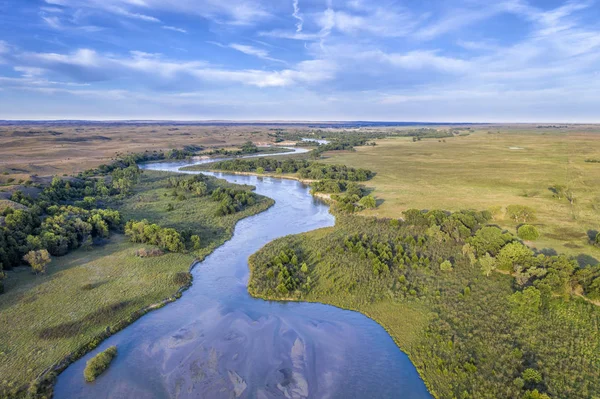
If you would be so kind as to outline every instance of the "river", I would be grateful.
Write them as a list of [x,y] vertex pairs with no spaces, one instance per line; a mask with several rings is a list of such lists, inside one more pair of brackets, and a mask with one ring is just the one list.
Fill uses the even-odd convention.
[[[233,237],[193,269],[193,284],[178,301],[150,313],[105,341],[96,349],[68,367],[58,378],[55,388],[55,398],[258,398],[431,398],[412,363],[381,326],[361,314],[322,304],[266,301],[250,297],[246,290],[249,274],[247,260],[250,255],[275,238],[334,225],[334,220],[326,205],[310,195],[308,187],[294,180],[218,173],[207,173],[236,183],[254,185],[257,193],[274,199],[276,203],[269,210],[238,222]],[[83,372],[86,361],[99,352],[117,344],[118,354],[107,371],[93,383],[84,383]],[[145,164],[142,168],[176,172],[188,162]]]

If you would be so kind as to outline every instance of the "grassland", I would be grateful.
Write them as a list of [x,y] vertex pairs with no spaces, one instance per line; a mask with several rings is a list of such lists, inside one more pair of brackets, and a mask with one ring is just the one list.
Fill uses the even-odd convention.
[[[471,135],[440,140],[430,139],[414,142],[409,138],[394,138],[379,140],[376,147],[357,147],[355,152],[334,152],[326,154],[325,162],[370,169],[378,174],[367,185],[372,188],[380,204],[376,209],[363,213],[383,217],[399,217],[402,211],[411,208],[457,210],[461,209],[492,210],[497,224],[514,232],[518,224],[504,216],[505,207],[512,204],[528,205],[536,210],[537,220],[534,224],[540,229],[542,236],[533,245],[539,248],[553,248],[558,252],[577,256],[584,253],[600,260],[600,250],[589,245],[587,232],[600,229],[600,164],[588,162],[584,160],[600,158],[600,130],[589,127],[580,129],[574,128],[565,131],[553,129],[499,129],[490,127],[479,129]],[[565,185],[576,195],[574,205],[565,199],[555,199],[549,188],[554,185]]]
[[217,126],[158,124],[127,124],[121,123],[97,124],[21,124],[0,126],[0,185],[8,185],[10,181],[28,180],[33,175],[46,176],[51,175],[74,174],[108,162],[120,154],[159,150],[180,149],[188,145],[199,146],[211,150],[223,148],[228,149],[236,148],[248,140],[258,143],[266,143],[270,141],[268,128],[258,128],[250,126]]
[[[272,205],[272,200],[262,197],[258,203],[238,213],[222,217],[215,216],[217,204],[208,197],[191,197],[178,202],[171,196],[167,184],[168,173],[145,171],[132,197],[111,205],[122,211],[126,218],[147,219],[162,226],[189,229],[201,237],[202,248],[194,253],[168,253],[163,256],[143,259],[135,256],[135,250],[149,246],[129,243],[122,235],[115,235],[107,242],[88,251],[80,249],[63,257],[54,258],[46,275],[32,275],[30,269],[23,267],[8,272],[6,291],[0,299],[0,387],[11,389],[28,384],[44,370],[87,343],[95,336],[142,308],[159,302],[175,294],[182,285],[177,273],[187,272],[194,259],[201,259],[232,236],[235,223],[242,218],[262,211]],[[167,213],[166,206],[173,202],[174,210]],[[219,185],[230,186],[222,180]]]

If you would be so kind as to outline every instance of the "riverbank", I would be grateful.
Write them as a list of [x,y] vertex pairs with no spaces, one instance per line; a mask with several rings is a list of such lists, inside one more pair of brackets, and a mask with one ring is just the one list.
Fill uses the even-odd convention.
[[[191,253],[168,253],[159,257],[142,258],[135,256],[136,250],[153,246],[129,243],[122,235],[113,235],[110,240],[90,250],[81,249],[62,257],[55,258],[49,266],[47,275],[33,276],[26,267],[8,273],[6,292],[0,299],[0,334],[3,338],[0,344],[0,397],[23,397],[28,389],[42,397],[51,393],[51,383],[57,374],[74,361],[97,346],[101,341],[127,326],[148,312],[176,300],[191,283],[190,279],[178,278],[181,273],[187,274],[193,266],[231,238],[236,224],[241,219],[264,211],[273,205],[273,201],[264,197],[256,204],[241,212],[221,217],[216,216],[217,203],[206,197],[190,197],[183,200],[173,200],[168,183],[169,173],[145,171],[131,198],[110,205],[120,210],[126,218],[147,219],[164,227],[192,230],[201,236],[201,248]],[[173,211],[165,211],[168,204],[173,204]],[[222,182],[223,187],[234,187],[231,183]]]

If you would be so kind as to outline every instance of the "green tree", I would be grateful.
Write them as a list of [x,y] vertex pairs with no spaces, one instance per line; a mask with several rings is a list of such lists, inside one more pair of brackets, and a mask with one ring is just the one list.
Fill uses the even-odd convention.
[[308,273],[308,267],[306,263],[303,263],[301,266],[301,272],[305,274]]
[[23,258],[23,260],[30,264],[35,273],[45,273],[47,266],[51,261],[50,253],[45,249],[41,250],[33,251],[29,251]]
[[359,205],[365,208],[370,209],[375,208],[376,206],[376,202],[375,198],[371,195],[367,195],[359,200]]
[[496,259],[489,255],[489,253],[486,253],[483,257],[479,259],[479,263],[481,267],[482,272],[487,276],[489,276],[496,268]]
[[448,260],[446,260],[440,264],[440,270],[445,271],[452,271],[453,269],[452,263]]
[[191,243],[192,241],[192,246],[194,250],[198,250],[201,249],[201,241],[199,236],[197,235],[193,235],[190,237]]
[[527,224],[524,224],[518,228],[517,234],[519,238],[529,241],[533,241],[538,239],[540,235],[538,230],[535,226]]
[[542,380],[542,376],[539,371],[536,370],[531,368],[526,368],[528,369],[524,370],[521,376],[523,380],[527,383],[539,384]]
[[533,252],[527,247],[519,242],[512,242],[503,247],[500,251],[497,257],[498,267],[503,270],[510,271],[516,270],[518,266],[523,267],[529,265],[533,257]]
[[256,173],[259,174],[263,174],[265,173],[265,169],[263,167],[259,167],[256,169]]

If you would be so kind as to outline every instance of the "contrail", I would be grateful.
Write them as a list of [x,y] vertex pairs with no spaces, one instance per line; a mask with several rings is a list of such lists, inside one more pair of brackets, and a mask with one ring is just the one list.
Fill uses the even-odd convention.
[[294,7],[293,17],[299,21],[296,24],[296,30],[297,32],[301,32],[303,28],[303,19],[301,15],[300,14],[299,4],[299,0],[293,0],[293,9]]

